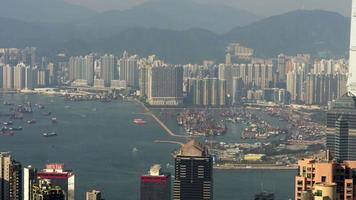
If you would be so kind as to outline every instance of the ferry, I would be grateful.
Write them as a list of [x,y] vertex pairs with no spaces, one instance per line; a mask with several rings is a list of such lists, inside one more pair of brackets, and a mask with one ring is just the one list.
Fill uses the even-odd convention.
[[58,135],[54,132],[50,132],[52,133],[45,133],[41,134],[45,137],[49,137],[56,136]]
[[142,125],[146,124],[146,120],[145,122],[144,120],[139,118],[135,118],[133,121],[133,123],[137,124],[138,125]]

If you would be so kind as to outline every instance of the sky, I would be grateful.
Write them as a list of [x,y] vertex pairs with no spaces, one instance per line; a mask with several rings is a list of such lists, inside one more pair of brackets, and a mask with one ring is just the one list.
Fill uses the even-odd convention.
[[[287,12],[291,10],[302,9],[320,9],[338,12],[344,15],[349,15],[351,7],[351,0],[193,0],[203,3],[210,3],[215,4],[220,3],[226,5],[231,6],[249,11],[260,16],[269,16],[283,13]],[[118,10],[123,10],[128,9],[136,5],[143,3],[147,1],[154,1],[152,0],[65,0],[66,2],[81,5],[97,11]]]

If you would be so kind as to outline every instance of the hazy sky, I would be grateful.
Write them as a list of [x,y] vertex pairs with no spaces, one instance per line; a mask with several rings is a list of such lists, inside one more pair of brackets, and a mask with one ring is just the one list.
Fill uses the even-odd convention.
[[[231,6],[244,9],[259,15],[263,16],[267,16],[286,12],[291,10],[300,9],[319,9],[335,11],[345,15],[349,15],[351,7],[351,0],[194,0],[204,3],[220,3]],[[151,0],[64,0],[70,3],[78,4],[100,11],[118,9],[123,10],[144,2],[147,1],[153,1]]]

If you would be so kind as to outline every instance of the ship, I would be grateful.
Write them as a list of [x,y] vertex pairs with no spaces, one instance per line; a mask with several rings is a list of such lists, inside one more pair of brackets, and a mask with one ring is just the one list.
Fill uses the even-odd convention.
[[18,127],[9,127],[8,130],[13,131],[20,131],[24,129],[20,126]]
[[52,123],[57,123],[57,118],[53,117],[54,118],[51,118]]
[[145,122],[144,120],[139,118],[135,118],[133,121],[133,123],[137,124],[138,125],[142,125],[146,124],[146,120]]
[[45,137],[51,137],[56,136],[58,135],[54,132],[50,132],[52,133],[43,133],[42,135]]
[[8,122],[3,122],[3,125],[12,125],[14,123],[11,121],[6,121]]
[[34,120],[28,120],[27,123],[29,124],[33,124],[37,122]]

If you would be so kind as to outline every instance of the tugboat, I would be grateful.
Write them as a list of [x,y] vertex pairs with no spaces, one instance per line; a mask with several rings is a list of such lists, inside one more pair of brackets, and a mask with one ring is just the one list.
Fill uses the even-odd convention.
[[54,132],[50,132],[52,133],[43,133],[42,135],[45,137],[51,137],[56,136],[58,135]]
[[145,122],[144,120],[139,118],[135,118],[133,121],[133,123],[137,124],[138,125],[142,125],[146,124],[146,120]]

